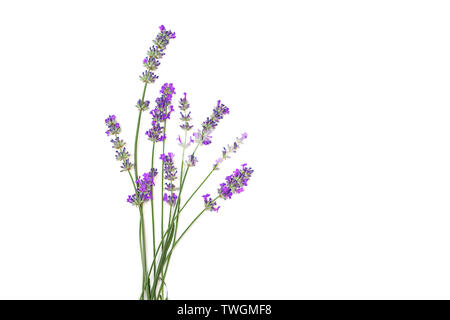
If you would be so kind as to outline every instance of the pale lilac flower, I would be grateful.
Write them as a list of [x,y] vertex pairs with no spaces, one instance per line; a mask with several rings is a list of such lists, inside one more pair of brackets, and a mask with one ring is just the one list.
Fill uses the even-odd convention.
[[241,137],[237,137],[233,144],[223,148],[222,155],[219,159],[217,159],[214,165],[214,169],[219,169],[219,165],[225,160],[230,158],[230,154],[232,153],[236,153],[237,150],[243,142],[248,136],[247,133],[242,133]]

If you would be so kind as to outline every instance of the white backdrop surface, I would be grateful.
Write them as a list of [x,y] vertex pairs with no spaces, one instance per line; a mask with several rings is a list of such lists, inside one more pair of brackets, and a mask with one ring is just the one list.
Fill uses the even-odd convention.
[[[450,108],[450,3],[443,1],[11,1],[0,3],[0,135],[2,143],[0,194],[0,299],[137,299],[140,287],[141,268],[139,255],[137,211],[124,201],[132,191],[126,174],[120,173],[104,128],[104,117],[116,113],[123,128],[122,137],[131,144],[137,119],[135,104],[143,89],[137,77],[143,70],[141,62],[161,23],[177,33],[160,65],[158,82],[149,88],[147,98],[153,102],[162,83],[173,82],[179,97],[187,91],[196,127],[210,112],[219,98],[232,110],[215,131],[212,144],[199,152],[200,163],[192,178],[191,189],[206,174],[224,146],[244,131],[250,135],[244,146],[206,184],[183,218],[186,224],[202,206],[201,194],[214,192],[223,178],[242,163],[247,163],[256,170],[245,192],[222,204],[221,212],[205,214],[181,243],[170,265],[168,284],[170,299],[262,299],[367,299],[450,298],[450,214]],[[150,143],[141,138],[140,159],[142,171],[150,167]],[[180,148],[175,144],[177,119],[169,125],[169,148],[180,157]],[[144,114],[142,135],[151,118]]]

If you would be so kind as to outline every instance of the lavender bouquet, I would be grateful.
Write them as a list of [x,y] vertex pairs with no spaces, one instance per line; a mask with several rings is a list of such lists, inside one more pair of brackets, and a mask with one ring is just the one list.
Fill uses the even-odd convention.
[[[116,154],[116,159],[121,162],[121,171],[129,174],[133,192],[126,201],[138,209],[140,218],[139,229],[139,240],[142,268],[142,289],[140,295],[141,300],[149,299],[156,300],[168,299],[166,281],[167,272],[174,249],[186,233],[205,211],[218,211],[220,207],[217,202],[219,198],[224,200],[231,199],[234,194],[241,193],[254,171],[245,164],[233,171],[218,188],[217,195],[203,194],[204,207],[182,232],[178,231],[180,215],[194,196],[225,160],[236,151],[247,137],[245,132],[231,144],[224,148],[220,156],[212,166],[211,170],[190,196],[186,197],[182,194],[191,167],[195,167],[198,162],[196,154],[199,147],[211,144],[212,133],[224,116],[229,114],[229,108],[218,101],[211,114],[194,133],[190,134],[192,129],[190,105],[185,92],[179,100],[179,104],[182,135],[177,138],[181,147],[180,170],[175,166],[175,154],[166,150],[167,122],[174,111],[172,100],[176,92],[172,83],[165,83],[161,88],[160,97],[156,98],[154,107],[149,113],[151,117],[151,126],[145,133],[150,142],[148,145],[152,148],[151,171],[140,174],[138,170],[138,145],[142,114],[150,109],[150,101],[145,100],[147,86],[159,79],[155,73],[170,41],[175,38],[175,33],[160,25],[158,34],[143,61],[145,70],[139,78],[144,84],[142,96],[137,102],[138,117],[133,152],[134,163],[130,160],[132,156],[120,136],[121,127],[115,115],[110,115],[105,121],[107,128],[106,134],[112,138],[111,142]],[[148,256],[144,210],[148,201],[151,212],[151,225],[152,247]],[[161,199],[158,204],[160,215],[157,211],[156,198],[158,194]],[[159,145],[162,153],[156,153]],[[188,151],[193,146],[192,152]]]

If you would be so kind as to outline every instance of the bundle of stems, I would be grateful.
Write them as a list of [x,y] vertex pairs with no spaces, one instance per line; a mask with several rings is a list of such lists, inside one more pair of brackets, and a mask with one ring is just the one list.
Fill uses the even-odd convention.
[[[225,200],[231,198],[233,194],[242,192],[252,174],[253,170],[245,164],[228,176],[218,189],[218,195],[213,198],[208,194],[203,195],[204,207],[187,226],[179,231],[179,217],[194,196],[218,168],[221,163],[237,150],[247,136],[245,133],[224,149],[219,159],[215,162],[207,175],[189,196],[184,197],[183,192],[190,168],[195,166],[198,161],[196,155],[198,147],[211,144],[211,134],[223,116],[229,113],[229,109],[219,101],[213,111],[212,115],[203,122],[200,129],[188,138],[188,133],[193,127],[188,123],[191,119],[188,111],[190,107],[186,93],[180,100],[179,105],[182,123],[180,126],[184,132],[184,138],[177,137],[182,149],[179,177],[174,161],[174,154],[170,152],[166,153],[167,122],[174,110],[171,103],[175,90],[172,84],[165,83],[160,90],[161,96],[156,99],[156,107],[149,113],[152,117],[151,128],[146,132],[152,148],[150,172],[139,175],[138,166],[139,162],[138,151],[142,116],[143,112],[149,109],[150,102],[145,100],[148,85],[155,82],[158,77],[153,73],[157,68],[170,40],[175,38],[175,34],[161,25],[160,31],[149,50],[143,62],[146,69],[140,78],[144,83],[141,99],[137,101],[138,115],[134,145],[134,164],[130,160],[131,156],[125,147],[125,142],[119,138],[121,127],[114,115],[108,117],[105,121],[107,128],[106,135],[115,137],[111,141],[116,151],[116,159],[122,162],[121,171],[128,172],[134,192],[126,201],[136,206],[139,212],[139,243],[142,267],[142,285],[140,299],[163,300],[168,299],[168,294],[166,282],[167,274],[174,250],[179,242],[196,221],[200,218],[205,211],[218,211],[216,200],[220,198]],[[150,201],[151,219],[151,236],[152,248],[147,250],[147,238],[144,205]],[[161,196],[160,219],[160,227],[157,220],[158,216],[155,206],[155,197],[158,192]],[[157,189],[156,181],[159,174],[161,178],[160,193]],[[187,147],[194,145],[194,151],[186,156]],[[155,164],[159,158],[161,162],[160,174]],[[160,144],[162,153],[158,156],[155,150]]]

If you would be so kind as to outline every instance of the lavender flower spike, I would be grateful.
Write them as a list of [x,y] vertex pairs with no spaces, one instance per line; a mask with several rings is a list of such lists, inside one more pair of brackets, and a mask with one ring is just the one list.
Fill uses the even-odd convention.
[[184,93],[184,97],[180,99],[179,104],[179,108],[184,112],[180,112],[181,117],[180,118],[181,121],[183,121],[183,124],[179,126],[184,130],[187,131],[191,130],[193,126],[189,124],[189,120],[190,122],[192,120],[190,116],[190,113],[192,112],[187,112],[187,111],[190,107],[190,105],[186,97],[186,96],[188,94]]
[[172,192],[169,195],[165,193],[164,194],[163,201],[167,203],[171,206],[172,206],[176,203],[177,197],[175,193],[173,192],[176,188],[174,184],[173,183],[177,178],[176,174],[177,172],[175,165],[174,167],[173,157],[174,159],[174,154],[169,152],[166,156],[166,154],[161,154],[160,158],[163,162],[164,168],[164,178],[170,182],[166,184],[165,190]]
[[170,152],[166,155],[167,154],[161,154],[160,158],[163,162],[164,166],[164,179],[168,180],[169,181],[173,181],[177,179],[177,171],[173,161],[174,155],[174,154]]
[[211,142],[211,137],[210,135],[217,126],[219,122],[225,114],[229,114],[229,108],[222,104],[220,100],[219,100],[216,107],[213,110],[213,114],[202,123],[202,129],[197,131],[194,135],[195,137],[195,141],[204,145],[209,145]]
[[129,171],[134,166],[129,160],[130,156],[131,156],[125,147],[125,143],[118,135],[120,134],[121,130],[120,124],[117,121],[115,115],[111,115],[105,119],[105,123],[107,127],[106,133],[108,136],[112,135],[116,138],[110,140],[113,145],[113,148],[116,149],[116,160],[120,161],[122,162],[121,167],[121,171]]
[[155,108],[150,112],[153,118],[152,123],[152,127],[145,133],[151,141],[156,142],[162,141],[166,139],[166,137],[164,134],[164,127],[160,125],[170,118],[170,114],[175,110],[171,104],[172,97],[175,93],[175,89],[172,83],[167,83],[162,86],[160,92],[163,94],[155,100],[156,104]]
[[137,179],[136,184],[137,193],[128,196],[127,202],[137,206],[140,205],[149,200],[152,199],[151,187],[155,185],[154,180],[157,174],[157,169],[152,168],[150,172],[144,173],[142,178],[140,177]]
[[219,169],[219,165],[225,160],[230,158],[230,153],[236,153],[237,150],[243,142],[248,136],[247,133],[242,133],[241,137],[237,137],[235,141],[232,145],[227,145],[226,149],[224,146],[222,153],[222,156],[218,159],[216,161],[214,165],[214,169]]
[[146,69],[139,78],[145,83],[154,83],[158,76],[154,73],[160,65],[160,59],[165,55],[164,51],[169,43],[171,39],[175,39],[175,33],[168,30],[162,25],[158,34],[155,40],[152,41],[154,45],[149,48],[147,55],[143,60],[143,64]]
[[236,169],[232,175],[226,177],[226,182],[221,184],[218,190],[219,196],[225,200],[227,199],[231,199],[232,195],[236,193],[240,193],[244,190],[244,186],[247,186],[248,181],[253,173],[253,169],[247,167],[247,164],[243,164],[241,169]]

